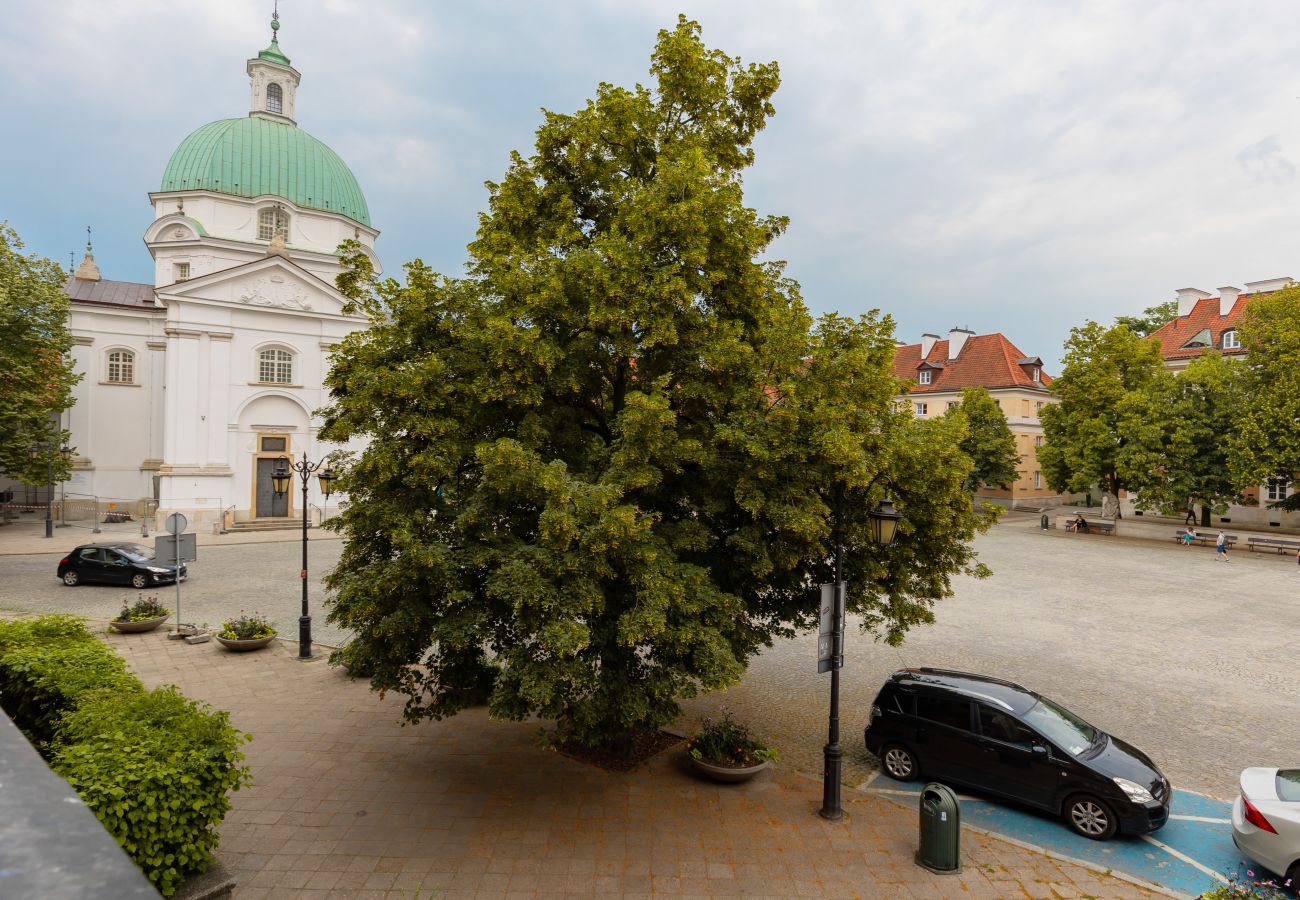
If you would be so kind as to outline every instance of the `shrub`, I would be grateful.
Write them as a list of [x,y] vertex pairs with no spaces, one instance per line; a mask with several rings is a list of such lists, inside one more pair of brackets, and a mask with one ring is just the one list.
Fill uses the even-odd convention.
[[216,829],[230,807],[227,793],[248,783],[249,771],[238,748],[249,737],[232,729],[227,715],[185,698],[172,686],[122,697],[103,692],[93,695],[62,719],[61,742],[52,755],[52,767],[69,782],[110,833],[165,896],[169,896],[187,874],[207,869],[219,839]]
[[0,622],[0,703],[60,775],[67,779],[90,809],[164,896],[170,896],[184,876],[206,869],[219,838],[216,829],[230,807],[226,793],[248,783],[249,772],[237,747],[250,737],[231,728],[227,714],[187,700],[172,686],[147,692],[115,653],[86,630],[84,620],[68,616],[45,616],[32,620]]
[[273,636],[277,633],[266,618],[256,611],[251,615],[245,614],[241,612],[241,616],[237,619],[224,622],[219,636],[228,640],[243,640],[256,639]]
[[725,766],[748,767],[775,760],[778,755],[777,751],[768,747],[750,735],[747,727],[734,721],[729,711],[724,709],[721,720],[703,719],[701,729],[688,741],[687,749],[694,759]]
[[145,621],[172,614],[171,610],[163,606],[156,596],[146,598],[141,596],[135,603],[128,605],[124,603],[123,607],[113,621],[130,622]]

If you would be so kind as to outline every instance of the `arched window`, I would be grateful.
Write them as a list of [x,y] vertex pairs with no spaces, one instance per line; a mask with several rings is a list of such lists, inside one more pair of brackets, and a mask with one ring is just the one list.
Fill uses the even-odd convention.
[[268,85],[266,94],[267,108],[269,112],[278,114],[282,113],[283,105],[283,94],[281,86],[277,83],[272,82]]
[[1240,344],[1236,330],[1230,329],[1223,332],[1222,337],[1222,349],[1227,350],[1240,348]]
[[128,350],[111,350],[107,356],[107,382],[117,384],[134,384],[134,353]]
[[258,225],[258,239],[270,241],[278,236],[284,242],[288,243],[289,214],[279,206],[264,208],[259,212]]
[[293,356],[289,351],[281,348],[269,348],[260,351],[258,357],[258,380],[263,383],[291,384],[293,380]]

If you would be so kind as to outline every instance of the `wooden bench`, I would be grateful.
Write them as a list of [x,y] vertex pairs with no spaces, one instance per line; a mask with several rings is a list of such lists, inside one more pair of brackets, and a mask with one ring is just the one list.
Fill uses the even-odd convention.
[[[1217,533],[1211,533],[1199,532],[1191,539],[1202,545],[1217,544]],[[1237,535],[1225,535],[1225,545],[1231,550],[1239,538]],[[1180,530],[1174,533],[1174,539],[1179,542],[1184,542],[1186,535],[1185,530]]]
[[[1105,520],[1089,519],[1085,517],[1085,521],[1088,527],[1088,533],[1094,532],[1109,535],[1114,534],[1115,523],[1111,520]],[[1070,520],[1067,524],[1067,530],[1074,531],[1073,524],[1074,520]]]
[[1300,550],[1300,540],[1265,537],[1252,537],[1248,538],[1248,550],[1253,551],[1259,548],[1276,549],[1279,554],[1290,551]]

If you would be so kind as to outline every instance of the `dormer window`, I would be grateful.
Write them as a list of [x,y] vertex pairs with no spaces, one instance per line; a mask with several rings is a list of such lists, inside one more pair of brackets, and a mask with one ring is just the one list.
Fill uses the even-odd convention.
[[277,237],[287,243],[288,237],[289,215],[282,208],[276,207],[264,208],[259,212],[258,225],[258,239],[270,241]]
[[1222,337],[1222,350],[1240,349],[1240,344],[1237,332],[1233,328],[1223,332]]
[[1183,345],[1183,349],[1204,348],[1212,346],[1210,332],[1207,328],[1201,330],[1190,339]]
[[272,113],[279,114],[283,112],[283,92],[281,86],[277,83],[272,82],[268,85],[266,95],[266,102],[267,110]]
[[1032,381],[1036,383],[1041,383],[1041,371],[1038,367],[1033,367],[1030,371],[1030,376]]
[[920,385],[927,385],[931,384],[932,378],[932,372],[928,369],[924,369],[919,372],[918,379]]

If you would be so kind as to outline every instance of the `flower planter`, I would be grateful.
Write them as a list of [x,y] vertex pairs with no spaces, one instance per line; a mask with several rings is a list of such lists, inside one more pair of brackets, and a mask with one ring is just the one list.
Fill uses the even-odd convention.
[[109,623],[115,631],[121,633],[142,633],[151,631],[157,628],[170,618],[170,613],[159,617],[137,621],[113,621]]
[[227,639],[218,635],[214,639],[228,649],[239,652],[252,651],[266,647],[277,636],[271,635],[266,637],[249,639]]
[[688,754],[687,758],[694,769],[699,773],[716,781],[727,783],[737,783],[747,781],[769,767],[770,763],[765,761],[754,766],[744,767],[725,766],[696,759]]

